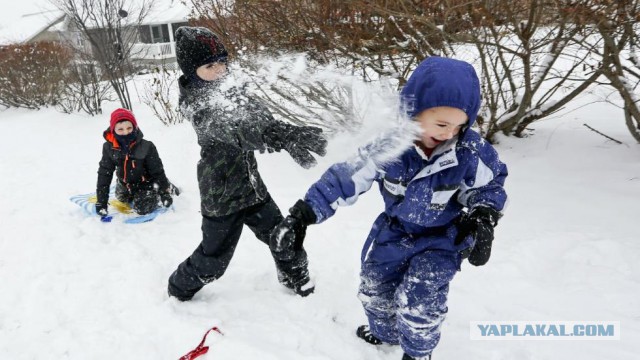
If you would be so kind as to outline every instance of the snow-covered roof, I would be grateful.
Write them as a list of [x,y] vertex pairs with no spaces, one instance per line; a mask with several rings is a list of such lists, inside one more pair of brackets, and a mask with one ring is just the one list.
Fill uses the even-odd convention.
[[181,22],[186,21],[191,9],[177,0],[156,0],[156,4],[147,17],[144,19],[143,24],[148,25]]
[[[141,24],[146,25],[161,24],[186,21],[190,12],[190,8],[178,0],[155,0],[152,8],[142,21]],[[122,9],[129,12],[130,16],[123,19],[121,23],[130,25],[138,21],[138,17],[142,4],[142,0],[130,0],[125,3],[126,7]],[[95,25],[88,24],[93,28]]]
[[[58,22],[65,15],[61,11],[56,9],[46,0],[25,0],[14,2],[13,0],[10,5],[2,6],[8,0],[0,0],[0,34],[0,45],[26,42]],[[154,8],[150,12],[144,19],[143,24],[147,25],[180,22],[186,21],[191,9],[177,0],[156,0]],[[51,30],[61,30],[62,21],[56,27],[52,27]]]
[[[143,25],[166,24],[166,23],[181,22],[186,21],[190,12],[190,8],[182,3],[178,0],[155,0],[152,8],[144,18],[141,23]],[[129,25],[138,21],[138,17],[142,1],[133,0],[125,2],[127,6],[122,9],[129,12],[129,16],[122,19],[122,23]],[[91,27],[95,27],[95,24],[87,24]]]
[[[12,9],[13,3],[7,8],[3,8],[2,12],[5,12],[0,19],[0,45],[4,45],[12,43],[21,43],[26,42],[52,25],[62,18],[64,14],[50,5],[46,7],[42,7],[42,3],[32,2],[24,6],[20,6]],[[20,3],[19,1],[14,3]]]

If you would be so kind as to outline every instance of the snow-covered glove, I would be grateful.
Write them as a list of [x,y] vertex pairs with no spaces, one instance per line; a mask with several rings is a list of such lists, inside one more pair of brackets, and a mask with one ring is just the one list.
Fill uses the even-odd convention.
[[290,260],[294,258],[296,251],[301,250],[306,233],[307,226],[316,222],[316,216],[312,208],[307,203],[302,200],[298,200],[294,206],[288,211],[291,213],[272,230],[270,238],[270,248],[275,258],[281,260]]
[[98,203],[95,204],[96,215],[97,214],[102,218],[108,216],[108,205],[103,205],[103,204],[98,202]]
[[170,182],[169,190],[168,192],[173,195],[178,196],[180,195],[181,191],[178,187],[171,183]]
[[268,149],[270,148],[276,151],[286,150],[297,163],[304,168],[307,169],[313,166],[317,163],[311,152],[324,156],[326,152],[327,141],[322,134],[322,129],[310,126],[296,126],[281,122],[276,122],[265,131],[263,136]]
[[167,208],[171,206],[173,202],[173,200],[170,192],[164,192],[160,194],[160,199],[163,206]]
[[468,214],[461,217],[457,224],[458,233],[454,243],[457,245],[461,244],[467,236],[471,235],[475,240],[475,244],[468,257],[469,263],[476,266],[481,266],[487,263],[491,254],[492,242],[494,238],[494,228],[497,224],[500,217],[500,213],[492,208],[484,206],[473,208]]

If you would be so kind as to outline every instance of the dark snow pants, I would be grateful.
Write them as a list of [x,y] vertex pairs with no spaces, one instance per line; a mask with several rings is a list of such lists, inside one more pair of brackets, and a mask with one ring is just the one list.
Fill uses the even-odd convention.
[[160,199],[158,190],[155,188],[151,182],[147,182],[133,185],[128,188],[119,181],[116,182],[115,196],[119,201],[130,204],[133,210],[140,215],[148,214],[158,208]]
[[413,357],[423,357],[432,353],[440,338],[440,327],[448,310],[446,306],[449,284],[460,267],[461,257],[457,251],[438,249],[436,244],[448,241],[442,233],[416,237],[408,234],[385,214],[381,214],[376,220],[363,248],[359,296],[367,316],[372,334],[384,342],[391,344],[400,344],[405,353]]
[[[270,198],[264,203],[258,204],[229,215],[218,217],[211,217],[203,216],[202,226],[203,240],[190,257],[183,261],[169,278],[169,293],[183,300],[188,300],[205,285],[221,277],[227,269],[241,235],[243,225],[247,225],[259,240],[268,246],[270,234],[273,228],[283,220],[283,216],[274,201]],[[303,284],[309,281],[308,264],[307,254],[304,249],[300,249],[292,260],[288,261],[275,260],[279,281],[289,287]]]

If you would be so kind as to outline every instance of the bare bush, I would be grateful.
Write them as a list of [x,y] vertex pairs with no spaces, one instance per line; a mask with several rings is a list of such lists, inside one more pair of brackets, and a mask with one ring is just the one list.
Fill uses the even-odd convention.
[[623,111],[627,127],[634,138],[640,143],[640,98],[637,94],[640,86],[640,60],[637,55],[640,50],[640,0],[609,1],[605,0],[579,0],[572,2],[568,10],[575,21],[587,24],[595,36],[585,37],[579,41],[580,46],[588,51],[590,55],[595,58],[594,72],[603,74],[609,84],[618,92],[623,102]]
[[[344,76],[350,74],[367,81],[389,78],[395,79],[395,86],[403,85],[418,61],[432,54],[450,54],[450,48],[434,20],[431,27],[435,31],[427,31],[414,25],[412,17],[398,15],[402,9],[408,12],[419,8],[422,14],[431,19],[438,18],[441,13],[437,4],[420,6],[411,1],[396,1],[395,13],[381,13],[378,8],[388,1],[334,1],[286,0],[280,1],[254,0],[236,1],[214,0],[192,0],[197,16],[194,23],[210,28],[222,37],[230,52],[240,59],[241,70],[251,77],[255,92],[272,110],[276,116],[293,123],[317,125],[329,131],[352,130],[358,127],[364,116],[354,101],[352,77]],[[281,53],[305,53],[307,60],[303,73],[290,72],[292,65]],[[268,57],[255,58],[257,54],[268,55],[285,63],[275,69],[264,66]],[[331,65],[333,70],[326,71]]]
[[491,140],[498,131],[508,135],[521,136],[529,124],[559,111],[594,83],[600,75],[596,73],[586,74],[583,66],[590,55],[585,51],[576,51],[575,40],[584,36],[584,26],[563,15],[564,1],[532,0],[513,1],[505,0],[477,1],[467,5],[468,20],[472,25],[460,41],[472,45],[481,71],[481,82],[483,98],[483,107],[478,122],[484,135]]
[[65,70],[70,63],[72,56],[68,48],[49,42],[39,42],[41,43],[11,45],[0,48],[0,105],[7,107],[18,107],[36,109],[57,104],[60,100],[65,81]]
[[[353,74],[358,74],[366,80],[374,80],[381,76],[393,77],[402,85],[417,62],[432,54],[450,55],[450,49],[436,21],[442,14],[440,1],[417,2],[413,1],[354,0],[344,1],[320,0],[284,0],[280,1],[258,0],[229,1],[225,0],[191,0],[198,16],[199,23],[212,29],[221,35],[227,43],[233,45],[231,50],[244,49],[252,53],[262,49],[274,51],[305,52],[311,60],[324,64],[332,63],[341,68],[349,69]],[[414,22],[415,16],[422,19],[420,25]]]
[[[138,35],[137,29],[149,12],[154,3],[154,0],[127,1],[123,0],[101,1],[85,0],[49,0],[68,16],[75,30],[72,34],[88,41],[88,46],[80,46],[75,49],[83,60],[89,60],[100,65],[100,72],[106,81],[110,83],[123,108],[133,109],[127,84],[134,70],[129,61],[130,56]],[[72,44],[75,39],[67,39]]]
[[101,80],[97,65],[90,62],[83,63],[75,62],[68,69],[66,73],[64,89],[56,108],[65,113],[84,112],[90,115],[97,115],[102,113],[102,102],[106,100],[112,101],[116,100],[112,97],[113,91],[109,83]]
[[[400,0],[354,0],[338,2],[329,0],[283,0],[279,1],[257,0],[191,0],[200,23],[219,33],[233,49],[256,53],[263,48],[274,53],[282,50],[303,52],[318,64],[333,64],[338,68],[360,76],[368,81],[390,76],[401,87],[419,62],[430,55],[452,56],[472,61],[480,71],[484,107],[478,120],[481,132],[490,140],[498,133],[522,136],[529,124],[561,110],[603,76],[601,70],[591,71],[588,67],[591,54],[577,44],[594,32],[587,22],[577,21],[571,8],[576,1],[554,0],[440,0],[424,1]],[[324,95],[319,92],[315,94],[320,100]],[[597,0],[613,4],[618,2]]]
[[158,119],[165,125],[170,125],[183,122],[184,118],[178,109],[177,88],[178,88],[177,81],[180,75],[178,71],[166,67],[161,65],[154,68],[151,72],[152,76],[150,82],[145,84],[142,99],[143,103],[149,106]]

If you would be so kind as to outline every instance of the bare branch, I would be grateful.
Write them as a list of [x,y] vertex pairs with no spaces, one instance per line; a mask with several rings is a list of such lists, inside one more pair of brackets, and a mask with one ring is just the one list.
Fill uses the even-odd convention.
[[79,60],[86,63],[91,62],[98,64],[102,75],[112,86],[122,106],[131,109],[132,105],[127,84],[134,70],[129,60],[134,43],[137,42],[139,25],[148,14],[155,0],[140,0],[135,2],[123,0],[97,1],[89,0],[51,0],[53,4],[65,13],[70,20],[73,28],[90,44],[88,48],[79,47],[76,49],[80,55]]
[[583,123],[583,125],[592,131],[602,136],[619,144],[623,144],[622,142],[611,137],[593,128],[585,123]]

